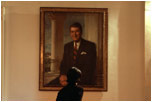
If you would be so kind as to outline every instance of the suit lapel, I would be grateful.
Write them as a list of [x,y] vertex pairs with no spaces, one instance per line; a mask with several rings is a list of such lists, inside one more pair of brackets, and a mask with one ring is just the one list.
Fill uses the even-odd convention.
[[69,50],[69,55],[71,64],[73,65],[73,59],[74,53],[73,55],[74,46],[74,42],[71,42]]
[[70,49],[69,53],[72,58],[73,58],[73,53],[74,47],[74,43],[73,41],[70,45]]

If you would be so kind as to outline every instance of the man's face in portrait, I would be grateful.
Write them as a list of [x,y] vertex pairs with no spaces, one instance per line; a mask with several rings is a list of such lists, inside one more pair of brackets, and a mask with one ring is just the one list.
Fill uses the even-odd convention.
[[81,35],[81,33],[80,29],[77,27],[71,27],[70,29],[70,33],[72,40],[76,42],[80,41],[82,33]]

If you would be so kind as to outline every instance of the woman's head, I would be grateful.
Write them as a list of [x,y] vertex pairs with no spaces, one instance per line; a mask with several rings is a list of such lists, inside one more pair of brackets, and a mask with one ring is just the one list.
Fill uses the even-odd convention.
[[75,83],[79,81],[81,77],[81,72],[78,68],[74,67],[73,67],[71,68],[70,68],[67,74],[67,82],[70,83]]

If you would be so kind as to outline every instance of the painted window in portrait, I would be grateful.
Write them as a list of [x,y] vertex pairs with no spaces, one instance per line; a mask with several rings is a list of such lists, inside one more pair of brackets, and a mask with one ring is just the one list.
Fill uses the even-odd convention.
[[39,90],[60,90],[66,83],[66,73],[71,67],[75,67],[79,68],[82,72],[81,80],[79,84],[86,90],[97,91],[107,91],[107,63],[108,48],[107,50],[108,30],[108,9],[106,8],[94,9],[96,8],[57,8],[45,7],[41,7],[40,10],[40,61]]

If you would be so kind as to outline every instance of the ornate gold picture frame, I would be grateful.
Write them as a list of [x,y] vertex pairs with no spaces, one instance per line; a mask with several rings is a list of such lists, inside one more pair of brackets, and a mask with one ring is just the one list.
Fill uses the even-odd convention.
[[[72,41],[70,37],[69,27],[72,23],[77,22],[78,22],[82,25],[83,33],[82,38],[83,38],[96,44],[96,68],[92,68],[95,70],[95,84],[91,84],[91,85],[85,83],[81,85],[84,89],[84,90],[91,91],[107,91],[108,81],[107,75],[108,67],[108,9],[106,8],[61,8],[45,7],[41,7],[40,10],[40,57],[39,78],[39,90],[44,91],[59,90],[63,87],[59,83],[55,82],[55,80],[59,80],[60,72],[60,65],[63,58],[64,49],[64,45],[69,42]],[[87,76],[85,76],[85,78],[89,78],[88,76],[92,74],[94,72],[89,72],[89,70],[85,70],[89,73],[91,73]],[[82,54],[86,54],[86,56],[88,56],[86,52]],[[90,62],[86,62],[88,63],[92,63],[91,60]]]

